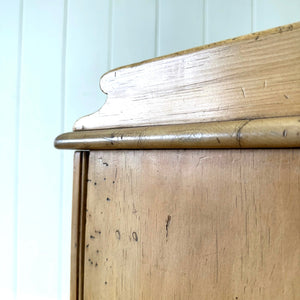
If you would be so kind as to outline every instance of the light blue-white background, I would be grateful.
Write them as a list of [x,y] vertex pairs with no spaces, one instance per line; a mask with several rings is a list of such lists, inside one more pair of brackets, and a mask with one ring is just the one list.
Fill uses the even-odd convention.
[[53,140],[60,132],[71,131],[75,119],[97,110],[105,100],[98,87],[99,76],[111,68],[188,48],[293,22],[300,21],[300,0],[50,0],[0,0],[0,142],[0,238],[0,299],[25,299],[36,300],[69,298],[70,236],[72,176],[72,151],[59,151],[54,149]]

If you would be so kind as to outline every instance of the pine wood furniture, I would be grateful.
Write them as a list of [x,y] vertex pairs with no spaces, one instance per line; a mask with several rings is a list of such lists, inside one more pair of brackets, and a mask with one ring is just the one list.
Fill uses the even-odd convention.
[[300,299],[300,150],[300,22],[285,26],[157,58],[110,71],[101,78],[101,88],[108,96],[107,102],[98,112],[82,118],[75,123],[73,132],[63,134],[56,139],[55,146],[61,149],[76,149],[74,160],[74,172],[71,271],[71,299]]

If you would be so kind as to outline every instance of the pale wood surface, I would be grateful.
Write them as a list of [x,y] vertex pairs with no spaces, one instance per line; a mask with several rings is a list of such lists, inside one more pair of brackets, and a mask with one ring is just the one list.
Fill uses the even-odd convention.
[[72,221],[71,244],[71,265],[70,288],[70,300],[79,300],[83,299],[83,284],[84,264],[85,230],[85,219],[87,184],[88,160],[89,152],[75,152],[74,156],[73,185]]
[[108,95],[108,100],[102,109],[93,115],[82,118],[74,125],[75,132],[62,135],[56,139],[56,147],[96,150],[80,154],[80,175],[75,174],[74,185],[79,180],[80,190],[74,189],[76,223],[73,227],[73,234],[78,243],[78,249],[72,255],[77,274],[75,286],[77,299],[296,299],[300,294],[300,220],[299,215],[300,149],[262,150],[152,150],[96,151],[102,149],[203,148],[299,147],[300,83],[300,22],[286,26],[182,52],[113,70],[102,77],[101,86]]
[[87,150],[104,149],[143,149],[206,148],[283,148],[300,147],[300,116],[295,117],[270,118],[262,119],[202,123],[156,126],[100,130],[78,131],[63,134],[55,139],[55,146],[60,149],[83,149]]
[[233,120],[237,119],[286,116],[300,115],[300,23],[296,23],[270,30],[196,48],[113,70],[105,74],[101,80],[101,88],[108,96],[106,103],[99,111],[76,122],[74,126],[76,130],[170,124]]
[[300,150],[276,150],[185,150],[125,151],[91,151],[89,163],[84,283],[84,299],[269,299],[300,299],[300,247],[299,190],[300,176],[299,172]]
[[71,243],[71,260],[70,267],[71,265],[70,284],[70,300],[77,300],[78,288],[78,275],[79,277],[78,269],[79,261],[78,250],[79,238],[78,240],[79,235],[80,205],[80,199],[81,177],[81,152],[75,152],[74,156],[73,165],[74,163],[73,172],[73,190],[72,213],[72,220]]

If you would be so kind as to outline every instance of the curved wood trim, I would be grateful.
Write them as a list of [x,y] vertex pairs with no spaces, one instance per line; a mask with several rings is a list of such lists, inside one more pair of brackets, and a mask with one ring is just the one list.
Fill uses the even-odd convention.
[[72,132],[63,134],[57,137],[55,141],[55,147],[61,149],[76,149],[85,150],[116,149],[177,149],[200,148],[283,148],[300,147],[300,116],[295,117],[285,117],[245,120],[173,125],[110,129]]
[[261,32],[187,50],[109,71],[101,77],[101,89],[108,95],[105,104],[96,112],[81,118],[74,123],[74,130],[78,131],[144,126],[156,126],[204,122],[211,122],[244,119],[270,118],[282,115],[290,116],[300,115],[300,22]]

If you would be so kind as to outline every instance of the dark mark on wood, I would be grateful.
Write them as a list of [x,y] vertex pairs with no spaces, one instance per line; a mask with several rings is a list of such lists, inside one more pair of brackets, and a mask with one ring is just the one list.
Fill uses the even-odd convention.
[[238,129],[236,134],[236,138],[238,142],[240,147],[241,147],[241,131],[243,128],[243,127],[247,125],[251,120],[248,120],[244,122]]
[[105,285],[107,285],[107,281],[105,281]]
[[89,244],[87,244],[86,247],[87,249],[89,246]]
[[95,236],[91,235],[90,236],[91,239],[95,239]]
[[285,137],[287,136],[287,131],[285,130],[284,129],[282,134],[284,138]]
[[138,236],[136,232],[132,232],[132,237],[134,241],[135,239],[136,243],[138,240]]
[[108,197],[107,196],[106,201],[110,201],[112,200]]
[[219,138],[218,137],[216,138],[218,143],[220,144],[221,143]]
[[95,230],[95,233],[101,234],[101,231],[99,231]]
[[94,183],[95,187],[97,184],[95,181]]
[[168,215],[166,221],[166,227],[165,225],[166,231],[166,238],[168,238],[168,234],[169,226],[171,221],[171,217],[172,216]]
[[98,265],[98,263],[96,261],[95,267],[99,266]]
[[117,239],[120,240],[121,236],[120,231],[118,230],[116,230],[115,233]]
[[100,162],[102,162],[103,165],[107,166],[110,165],[106,162],[103,162],[103,158],[101,157],[99,158]]
[[288,95],[284,94],[285,99],[289,99]]
[[97,248],[96,253],[99,253],[99,250]]

